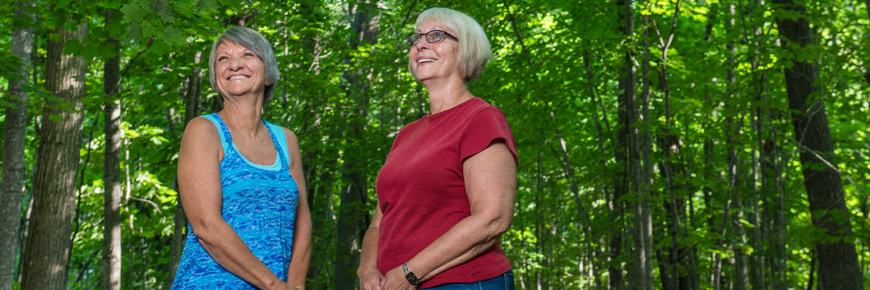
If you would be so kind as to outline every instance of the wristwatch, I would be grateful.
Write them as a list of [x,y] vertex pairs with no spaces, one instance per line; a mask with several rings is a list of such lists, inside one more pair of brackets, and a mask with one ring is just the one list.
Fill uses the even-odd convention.
[[405,274],[405,278],[413,285],[419,285],[421,281],[419,281],[419,280],[413,272],[409,270],[409,269],[406,262],[404,265],[403,263],[403,269]]

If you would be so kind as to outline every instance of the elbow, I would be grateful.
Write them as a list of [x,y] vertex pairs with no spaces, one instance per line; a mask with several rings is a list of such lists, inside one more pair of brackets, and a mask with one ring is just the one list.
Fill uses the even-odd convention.
[[505,233],[509,230],[512,220],[512,216],[508,215],[509,216],[502,215],[491,219],[488,225],[487,231],[489,238],[494,239],[498,239],[501,235]]
[[216,224],[220,221],[212,221],[206,219],[202,220],[190,220],[190,224],[194,235],[201,244],[205,245],[211,245],[212,238],[219,225]]

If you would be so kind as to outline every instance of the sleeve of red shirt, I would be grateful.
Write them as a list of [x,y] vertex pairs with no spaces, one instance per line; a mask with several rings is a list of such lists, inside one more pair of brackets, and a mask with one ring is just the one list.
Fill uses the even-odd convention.
[[472,120],[465,135],[461,141],[459,150],[460,156],[463,161],[467,158],[484,150],[494,141],[500,139],[504,141],[518,165],[518,157],[517,155],[515,141],[506,119],[502,112],[498,108],[490,107],[482,111],[475,117]]

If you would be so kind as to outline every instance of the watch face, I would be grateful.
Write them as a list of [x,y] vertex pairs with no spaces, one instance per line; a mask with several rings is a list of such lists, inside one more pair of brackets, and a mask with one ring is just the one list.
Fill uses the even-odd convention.
[[414,273],[412,272],[408,272],[405,277],[411,284],[416,285],[418,281],[418,280]]

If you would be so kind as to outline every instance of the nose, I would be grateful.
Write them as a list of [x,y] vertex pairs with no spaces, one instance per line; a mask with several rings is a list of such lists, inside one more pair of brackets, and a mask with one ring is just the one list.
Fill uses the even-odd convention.
[[236,58],[233,58],[229,60],[228,68],[234,71],[242,68],[243,66],[243,65],[240,59]]
[[419,50],[430,49],[431,44],[427,41],[425,37],[423,37],[413,46]]

